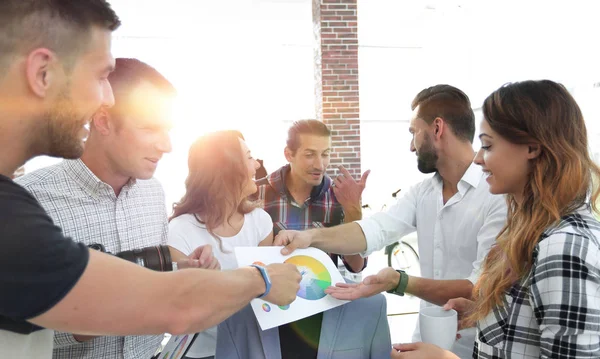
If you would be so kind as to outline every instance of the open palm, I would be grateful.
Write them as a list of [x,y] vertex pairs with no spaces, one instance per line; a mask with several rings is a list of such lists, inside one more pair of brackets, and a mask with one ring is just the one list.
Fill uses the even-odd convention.
[[330,287],[325,290],[325,292],[335,298],[343,300],[353,300],[372,296],[387,290],[389,289],[391,283],[397,282],[393,276],[397,276],[397,272],[392,268],[383,268],[377,275],[368,276],[360,283],[337,283],[334,287]]

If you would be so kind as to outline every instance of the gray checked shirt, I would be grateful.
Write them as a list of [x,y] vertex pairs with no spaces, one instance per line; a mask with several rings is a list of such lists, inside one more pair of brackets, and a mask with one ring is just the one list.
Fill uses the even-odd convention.
[[[102,243],[106,250],[114,254],[123,251],[164,244],[167,240],[168,226],[164,192],[158,180],[132,180],[124,186],[118,197],[110,186],[97,178],[81,160],[65,160],[58,164],[35,171],[15,180],[37,199],[57,225],[62,228],[65,235],[85,244]],[[70,333],[55,333],[53,359],[149,359],[156,352],[164,335],[147,336],[101,337],[82,343],[77,342]]]

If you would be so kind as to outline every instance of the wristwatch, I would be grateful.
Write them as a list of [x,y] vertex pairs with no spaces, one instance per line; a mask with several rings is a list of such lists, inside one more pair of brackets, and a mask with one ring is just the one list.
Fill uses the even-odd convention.
[[386,291],[387,293],[394,294],[401,296],[403,296],[407,286],[409,278],[405,271],[400,270],[396,270],[400,275],[400,277],[397,285],[395,288]]
[[256,264],[252,264],[251,267],[254,267],[258,269],[265,283],[265,285],[266,289],[264,293],[258,297],[256,298],[262,298],[269,294],[272,284],[269,276],[265,267]]

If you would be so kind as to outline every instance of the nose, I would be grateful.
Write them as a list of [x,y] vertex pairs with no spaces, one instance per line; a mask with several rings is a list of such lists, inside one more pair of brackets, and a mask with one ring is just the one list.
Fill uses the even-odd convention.
[[411,139],[410,144],[410,151],[412,152],[416,152],[416,149],[414,145],[414,139],[415,138]]
[[161,133],[161,137],[157,143],[156,148],[162,153],[170,153],[172,150],[172,146],[170,137],[169,132],[165,131]]
[[480,149],[476,154],[476,155],[473,161],[476,164],[482,166],[484,165],[483,154],[483,150]]
[[322,171],[324,171],[324,161],[322,157],[321,156],[317,156],[314,165],[315,165],[314,167]]
[[110,108],[114,106],[115,102],[115,100],[112,88],[108,80],[104,80],[103,84],[102,93],[102,102],[104,107]]
[[255,159],[254,160],[254,166],[255,170],[258,170],[261,166],[259,162]]

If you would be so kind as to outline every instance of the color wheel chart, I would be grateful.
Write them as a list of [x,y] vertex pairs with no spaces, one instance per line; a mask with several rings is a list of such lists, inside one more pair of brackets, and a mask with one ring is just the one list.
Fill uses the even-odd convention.
[[302,279],[300,283],[300,288],[297,294],[298,297],[311,301],[318,300],[326,296],[325,289],[331,286],[331,277],[329,272],[325,266],[319,261],[313,257],[301,255],[291,257],[283,262],[296,265],[302,275]]

